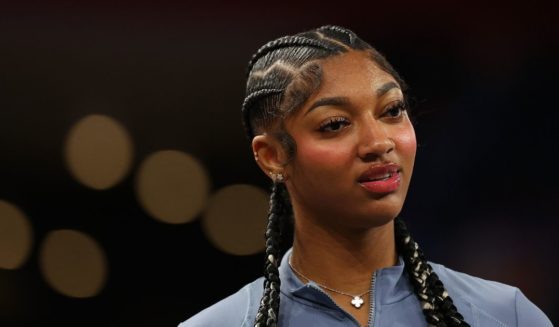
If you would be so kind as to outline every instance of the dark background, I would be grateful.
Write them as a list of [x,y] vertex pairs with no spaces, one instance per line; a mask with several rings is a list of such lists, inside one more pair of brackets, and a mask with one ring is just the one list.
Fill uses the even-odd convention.
[[[134,175],[143,157],[157,150],[173,148],[190,153],[202,162],[210,174],[212,191],[231,184],[248,183],[267,189],[268,181],[257,169],[241,126],[240,107],[244,92],[244,69],[253,52],[270,39],[327,24],[347,26],[384,53],[410,86],[410,95],[415,99],[416,129],[419,145],[413,181],[402,216],[430,259],[460,271],[517,286],[557,324],[559,320],[557,205],[559,115],[557,105],[557,11],[552,4],[537,2],[454,5],[447,2],[340,2],[336,3],[288,1],[266,3],[259,1],[240,3],[212,1],[178,4],[168,1],[74,3],[69,1],[43,3],[26,1],[1,5],[0,14],[0,198],[16,205],[25,212],[33,225],[34,241],[31,253],[22,268],[0,271],[0,326],[173,326],[261,275],[263,255],[238,257],[222,253],[206,240],[198,221],[180,225],[163,224],[149,217],[139,206],[133,192]],[[107,191],[94,191],[74,181],[63,161],[63,145],[67,132],[77,120],[93,112],[108,115],[122,123],[132,136],[135,152],[132,170],[122,182]],[[38,267],[38,249],[47,232],[65,227],[86,232],[100,243],[108,257],[109,277],[102,293],[86,300],[66,297],[49,288]]]

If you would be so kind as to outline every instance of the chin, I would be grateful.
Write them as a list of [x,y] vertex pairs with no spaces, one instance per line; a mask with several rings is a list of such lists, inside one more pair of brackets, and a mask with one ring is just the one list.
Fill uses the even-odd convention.
[[378,227],[385,225],[393,221],[397,216],[399,212],[400,211],[388,211],[384,212],[376,212],[373,214],[363,217],[363,227],[367,228]]
[[402,209],[403,205],[403,201],[397,197],[392,199],[378,199],[368,203],[368,204],[363,211],[359,213],[360,218],[370,226],[368,227],[376,227],[384,225],[390,222],[396,218],[400,213]]

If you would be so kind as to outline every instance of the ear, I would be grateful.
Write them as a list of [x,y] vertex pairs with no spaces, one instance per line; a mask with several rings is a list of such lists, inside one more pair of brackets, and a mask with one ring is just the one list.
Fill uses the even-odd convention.
[[281,143],[274,137],[268,134],[262,134],[254,137],[252,141],[252,148],[256,161],[259,166],[267,176],[273,179],[273,174],[284,173],[284,168],[287,161],[287,156]]

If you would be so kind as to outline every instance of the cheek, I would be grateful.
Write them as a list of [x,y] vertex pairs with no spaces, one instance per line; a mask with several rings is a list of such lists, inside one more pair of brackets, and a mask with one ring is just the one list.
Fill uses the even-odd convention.
[[407,127],[400,130],[397,135],[395,139],[400,154],[405,158],[411,160],[412,166],[415,157],[417,146],[416,138],[414,129],[410,123]]
[[337,169],[346,165],[351,162],[351,147],[347,146],[341,146],[340,144],[332,142],[320,142],[302,139],[297,141],[297,148],[296,161],[302,166],[307,168],[308,172]]

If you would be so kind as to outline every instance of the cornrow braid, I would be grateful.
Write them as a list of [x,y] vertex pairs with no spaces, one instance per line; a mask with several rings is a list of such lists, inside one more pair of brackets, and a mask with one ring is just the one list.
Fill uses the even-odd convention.
[[[380,68],[392,75],[400,85],[401,89],[405,92],[407,86],[398,74],[378,51],[362,40],[352,31],[336,26],[322,26],[324,27],[294,35],[281,37],[265,44],[251,57],[247,69],[247,75],[246,96],[251,98],[250,105],[243,106],[243,123],[250,139],[256,134],[270,128],[273,122],[295,110],[319,87],[321,78],[321,70],[320,65],[310,63],[353,50],[362,50],[369,53],[372,60],[378,64]],[[265,95],[260,92],[258,97],[252,95],[266,89],[283,90],[283,92],[276,92]],[[290,89],[298,90],[291,96],[286,96]],[[287,104],[295,104],[295,106],[284,106]],[[302,85],[296,85],[303,80]]]
[[269,42],[263,46],[253,55],[248,64],[247,71],[247,77],[250,73],[255,63],[261,58],[267,54],[281,48],[292,47],[312,47],[321,49],[329,51],[338,51],[334,47],[330,46],[326,43],[321,41],[300,36],[285,36]]
[[466,327],[470,325],[465,322],[463,317],[457,310],[451,298],[446,291],[442,282],[432,268],[430,264],[428,264],[422,251],[409,233],[405,224],[400,218],[395,218],[395,233],[397,250],[403,258],[405,263],[405,268],[419,300],[424,314],[427,321],[430,325],[439,327],[454,326]]
[[322,32],[323,31],[331,31],[339,33],[344,35],[348,37],[349,44],[353,45],[354,44],[356,39],[356,35],[346,29],[342,28],[338,26],[331,25],[327,25],[319,28],[317,30]]
[[275,89],[269,88],[271,89],[265,88],[267,89],[261,89],[250,94],[246,97],[243,103],[242,107],[243,123],[245,130],[247,134],[250,139],[254,136],[254,132],[252,128],[250,123],[248,123],[249,119],[250,107],[256,102],[260,99],[267,96],[281,94],[285,90],[279,89]]
[[255,321],[255,327],[273,327],[277,326],[279,317],[280,287],[281,283],[279,277],[278,262],[280,258],[281,221],[292,209],[287,205],[283,194],[286,192],[284,183],[274,183],[272,189],[270,200],[270,210],[269,210],[267,227],[265,235],[266,239],[266,250],[264,292]]

